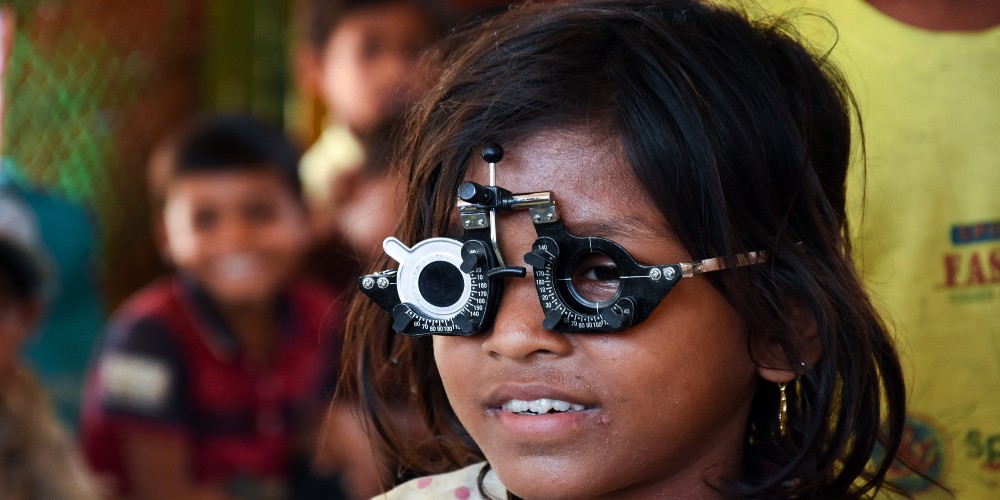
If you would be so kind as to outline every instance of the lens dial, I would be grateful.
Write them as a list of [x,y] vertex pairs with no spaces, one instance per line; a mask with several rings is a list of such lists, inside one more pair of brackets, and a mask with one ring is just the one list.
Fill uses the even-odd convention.
[[[564,332],[606,332],[621,331],[630,326],[634,311],[632,298],[620,297],[617,267],[612,259],[603,253],[590,251],[586,248],[580,248],[578,252],[570,249],[571,256],[562,256],[562,251],[553,239],[542,237],[535,242],[530,253],[525,256],[525,261],[534,268],[535,283],[540,302],[545,313],[544,328]],[[588,263],[603,263],[587,270]]]
[[567,233],[561,221],[534,225],[539,236],[532,247],[532,251],[525,255],[525,262],[533,267],[536,287],[545,316],[544,327],[550,330],[564,332],[620,332],[646,319],[652,311],[681,277],[681,269],[676,265],[653,267],[639,265],[623,247],[608,239],[593,237],[578,237]]
[[485,250],[479,242],[464,243],[450,238],[433,238],[425,240],[410,248],[394,237],[388,237],[383,244],[384,251],[400,264],[397,270],[361,277],[360,284],[362,290],[393,315],[393,329],[410,336],[436,335],[469,335],[478,331],[485,319],[490,292],[483,265],[488,259],[476,259],[476,251]]

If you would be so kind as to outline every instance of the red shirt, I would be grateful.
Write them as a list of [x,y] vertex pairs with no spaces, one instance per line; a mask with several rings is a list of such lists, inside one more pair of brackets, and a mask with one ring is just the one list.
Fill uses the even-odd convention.
[[286,480],[297,436],[306,418],[317,414],[331,397],[339,358],[341,310],[332,295],[320,287],[299,282],[289,287],[279,298],[279,325],[274,357],[268,367],[250,366],[235,335],[226,326],[207,295],[186,279],[176,277],[156,282],[132,296],[112,319],[85,388],[82,430],[84,454],[95,471],[116,477],[121,492],[128,492],[120,446],[120,431],[167,433],[187,441],[193,453],[193,478],[199,482],[231,483],[251,479]]

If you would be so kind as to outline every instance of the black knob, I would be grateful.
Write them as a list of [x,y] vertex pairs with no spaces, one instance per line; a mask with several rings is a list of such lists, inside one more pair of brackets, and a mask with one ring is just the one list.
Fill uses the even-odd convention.
[[542,250],[533,250],[533,251],[525,254],[524,259],[525,263],[537,269],[543,268],[552,260],[550,254]]
[[482,158],[488,163],[497,163],[501,161],[503,157],[503,150],[501,146],[495,143],[489,143],[483,147],[481,154]]
[[494,198],[493,192],[485,187],[470,181],[462,183],[458,190],[458,197],[464,201],[471,203],[488,206],[493,204]]
[[467,274],[471,273],[472,270],[485,260],[485,256],[481,253],[474,251],[469,252],[464,254],[460,268],[461,271]]
[[464,336],[472,335],[476,330],[475,326],[467,317],[460,313],[454,317],[454,322]]
[[622,315],[614,311],[610,308],[606,308],[600,311],[600,316],[612,329],[617,330],[621,329],[625,319]]
[[414,320],[414,317],[407,313],[411,311],[407,305],[403,304],[399,304],[394,307],[392,312],[394,321],[392,326],[393,330],[399,333],[405,333],[410,327]]
[[545,314],[545,317],[543,321],[543,328],[550,331],[554,331],[563,324],[561,311],[554,309],[548,309]]

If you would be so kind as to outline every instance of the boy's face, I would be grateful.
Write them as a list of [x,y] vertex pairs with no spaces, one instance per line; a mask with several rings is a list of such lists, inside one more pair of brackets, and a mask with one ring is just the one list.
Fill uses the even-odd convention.
[[325,103],[334,113],[356,132],[364,133],[378,122],[402,111],[406,105],[417,97],[422,84],[416,76],[416,64],[419,54],[436,38],[433,25],[428,15],[415,6],[405,2],[394,2],[363,8],[349,14],[343,18],[332,33],[320,55],[321,75],[321,87]]
[[277,173],[265,170],[244,171],[185,174],[173,180],[167,189],[163,220],[166,253],[177,268],[195,277],[221,306],[257,305],[271,301],[295,270],[310,241],[304,208]]

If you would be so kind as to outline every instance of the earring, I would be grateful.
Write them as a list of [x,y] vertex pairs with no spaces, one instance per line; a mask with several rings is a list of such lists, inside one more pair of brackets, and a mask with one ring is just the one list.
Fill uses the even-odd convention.
[[787,384],[782,382],[777,384],[780,392],[779,415],[778,414],[779,430],[780,436],[786,436],[788,418],[787,409],[787,401],[786,388]]

